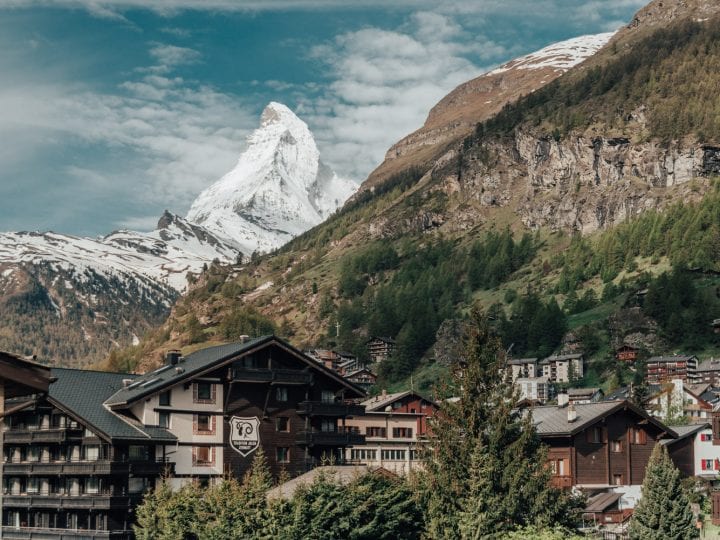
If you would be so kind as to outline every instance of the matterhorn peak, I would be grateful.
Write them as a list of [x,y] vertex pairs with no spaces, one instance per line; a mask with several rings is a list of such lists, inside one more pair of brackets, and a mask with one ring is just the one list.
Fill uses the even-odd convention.
[[247,148],[241,155],[235,168],[200,194],[192,205],[187,217],[189,221],[199,224],[234,243],[247,255],[255,251],[263,252],[277,248],[297,235],[320,223],[339,207],[358,188],[354,182],[339,177],[321,161],[319,151],[307,124],[299,118],[285,105],[271,101],[262,112],[259,127],[247,138]]

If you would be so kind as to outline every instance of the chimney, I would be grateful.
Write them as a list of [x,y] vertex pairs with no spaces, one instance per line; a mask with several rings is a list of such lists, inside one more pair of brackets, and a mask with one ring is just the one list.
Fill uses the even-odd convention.
[[123,379],[122,382],[123,387],[127,387],[131,384],[133,380],[131,379]]
[[562,392],[557,395],[558,408],[559,407],[561,408],[567,406],[569,402],[569,396],[566,392]]
[[240,343],[246,343],[250,338],[250,336],[248,335],[241,335],[239,339],[240,339]]
[[575,405],[571,403],[571,404],[568,405],[567,411],[567,415],[568,423],[572,423],[576,421],[577,419],[577,411],[576,413]]
[[381,397],[383,398],[387,397],[387,391],[386,389],[382,389],[381,393]]
[[178,350],[171,350],[167,352],[166,359],[166,365],[169,365],[176,366],[181,356],[181,352]]

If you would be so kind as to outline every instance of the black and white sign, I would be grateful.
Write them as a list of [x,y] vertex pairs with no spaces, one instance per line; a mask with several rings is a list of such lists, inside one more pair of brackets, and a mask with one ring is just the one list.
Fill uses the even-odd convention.
[[230,420],[230,431],[229,440],[231,447],[244,457],[246,457],[257,449],[259,445],[259,428],[260,422],[257,417],[239,417],[233,416]]

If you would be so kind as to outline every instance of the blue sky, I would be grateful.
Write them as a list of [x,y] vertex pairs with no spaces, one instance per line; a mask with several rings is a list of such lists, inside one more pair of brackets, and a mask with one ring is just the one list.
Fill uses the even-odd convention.
[[117,228],[151,229],[165,207],[182,215],[198,193],[233,166],[264,106],[272,99],[287,104],[311,126],[324,159],[339,173],[361,182],[395,141],[422,125],[429,109],[452,88],[507,60],[569,37],[612,30],[625,22],[645,3],[641,0],[105,0],[0,0],[0,230],[46,230],[87,235],[105,234]]

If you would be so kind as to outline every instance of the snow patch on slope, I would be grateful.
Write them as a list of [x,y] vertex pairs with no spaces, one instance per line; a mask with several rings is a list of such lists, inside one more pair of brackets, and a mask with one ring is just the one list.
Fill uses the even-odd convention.
[[600,49],[607,44],[615,33],[611,32],[601,34],[581,36],[550,45],[540,50],[511,61],[492,71],[488,74],[498,74],[514,69],[526,69],[530,70],[548,68],[553,68],[557,71],[564,72],[579,64],[589,57],[593,55]]

